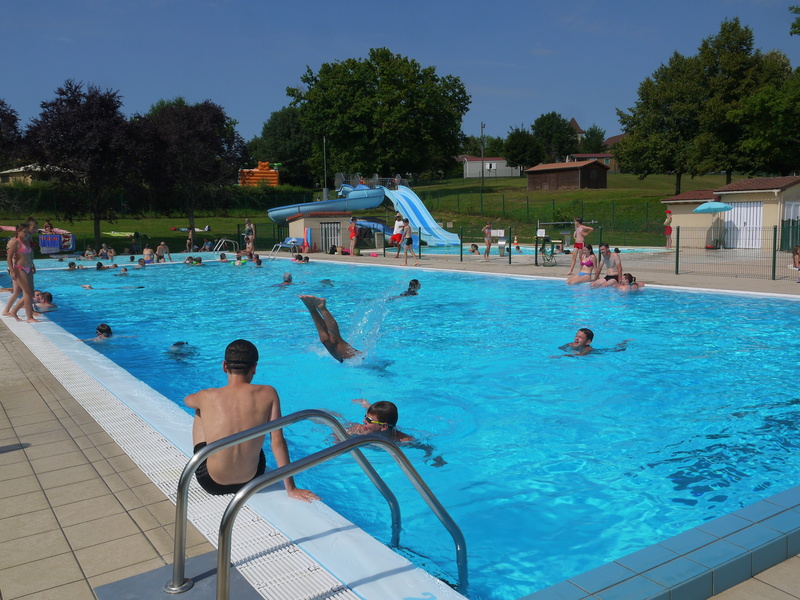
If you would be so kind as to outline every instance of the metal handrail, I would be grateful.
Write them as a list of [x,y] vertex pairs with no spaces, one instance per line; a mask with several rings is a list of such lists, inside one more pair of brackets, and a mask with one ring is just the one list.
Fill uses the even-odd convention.
[[233,246],[233,252],[239,252],[239,245],[238,241],[230,239],[224,238],[220,238],[214,247],[214,252],[218,252],[224,243],[231,243]]
[[249,482],[235,494],[222,517],[218,542],[217,587],[217,600],[228,600],[230,590],[231,546],[233,527],[236,516],[249,498],[260,490],[286,478],[304,471],[345,453],[354,451],[360,445],[377,445],[389,452],[415,488],[453,538],[456,546],[456,557],[458,569],[458,583],[456,590],[465,596],[468,588],[468,577],[466,543],[462,532],[396,444],[379,434],[368,434],[347,439],[333,446],[314,453],[261,476]]
[[[302,420],[310,420],[330,426],[338,442],[351,438],[343,426],[332,415],[320,410],[310,409],[297,412],[210,443],[192,456],[185,467],[179,479],[176,495],[176,511],[172,579],[165,584],[164,591],[171,594],[177,594],[189,590],[193,585],[192,580],[185,577],[185,554],[189,483],[200,464],[213,454],[224,449],[252,439]],[[391,544],[398,547],[401,521],[399,504],[394,494],[359,450],[354,449],[352,453],[355,460],[388,502],[391,513],[392,529]]]

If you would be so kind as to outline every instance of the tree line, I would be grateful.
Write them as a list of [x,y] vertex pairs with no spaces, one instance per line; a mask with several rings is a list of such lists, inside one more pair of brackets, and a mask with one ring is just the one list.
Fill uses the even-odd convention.
[[[694,176],[711,172],[724,172],[729,183],[734,172],[746,174],[787,174],[797,171],[800,161],[800,70],[793,70],[786,55],[778,51],[762,52],[754,47],[753,31],[735,19],[723,21],[719,32],[702,40],[696,54],[688,57],[676,52],[639,85],[637,100],[632,108],[616,111],[626,136],[613,148],[623,170],[634,172],[643,178],[654,173],[675,173],[675,194],[680,194],[682,175]],[[792,36],[800,34],[800,18],[791,27]],[[800,7],[789,8],[796,14],[800,14]]]

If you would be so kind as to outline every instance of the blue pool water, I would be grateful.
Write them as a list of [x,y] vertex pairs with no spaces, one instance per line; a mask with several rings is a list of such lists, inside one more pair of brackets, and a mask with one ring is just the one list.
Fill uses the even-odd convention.
[[[311,262],[305,266],[278,260],[260,268],[211,264],[205,267],[156,266],[120,278],[111,272],[39,271],[36,287],[53,292],[60,307],[50,318],[80,338],[91,337],[98,322],[110,323],[119,337],[96,348],[175,402],[199,388],[224,385],[221,358],[227,342],[240,336],[255,341],[262,355],[255,381],[277,386],[285,413],[312,407],[337,412],[346,421],[359,421],[365,412],[352,399],[393,400],[400,408],[400,429],[432,445],[447,464],[438,468],[417,449],[407,454],[466,535],[473,599],[513,600],[795,485],[800,461],[796,432],[800,403],[793,381],[800,353],[796,340],[799,304],[790,300],[649,288],[633,295],[566,285],[558,281]],[[350,458],[341,458],[300,477],[299,483],[316,491],[325,502],[381,540],[389,539],[389,511]],[[402,501],[404,546],[450,575],[455,573],[453,543],[385,453],[366,451]],[[339,364],[324,351],[298,294],[326,296],[348,342],[365,352],[364,360]],[[627,351],[576,358],[553,358],[580,326],[594,329],[596,348],[609,348],[629,338]],[[286,431],[295,458],[330,445],[328,430],[305,423]],[[386,300],[404,289],[411,276],[423,282],[419,297]],[[174,341],[187,341],[197,353],[177,360],[167,349]],[[286,288],[275,287],[284,271],[291,271],[297,284]]]

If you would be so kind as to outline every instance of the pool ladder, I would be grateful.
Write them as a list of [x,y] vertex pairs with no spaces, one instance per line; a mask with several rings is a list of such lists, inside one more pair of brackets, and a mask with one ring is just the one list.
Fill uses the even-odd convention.
[[217,565],[217,600],[228,600],[230,592],[231,544],[234,521],[248,499],[257,492],[282,480],[346,453],[350,453],[368,477],[385,498],[390,508],[392,524],[391,547],[398,547],[401,522],[399,504],[395,496],[358,448],[365,445],[377,446],[390,454],[420,495],[454,539],[458,572],[457,592],[466,595],[468,587],[468,576],[466,543],[462,532],[396,444],[377,434],[350,437],[342,425],[332,415],[320,410],[303,410],[210,443],[192,456],[181,474],[177,490],[172,579],[164,585],[164,591],[170,594],[179,594],[192,588],[193,581],[185,577],[185,556],[189,484],[197,468],[211,455],[221,450],[255,438],[297,422],[307,420],[328,425],[333,431],[338,443],[253,479],[236,493],[223,514],[219,529]]
[[227,244],[231,244],[232,248],[232,252],[239,252],[239,243],[234,240],[223,238],[219,239],[214,247],[213,252],[218,252]]

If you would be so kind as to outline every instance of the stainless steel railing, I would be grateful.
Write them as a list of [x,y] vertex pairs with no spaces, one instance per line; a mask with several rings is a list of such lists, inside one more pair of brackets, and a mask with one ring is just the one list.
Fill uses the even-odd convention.
[[458,584],[456,590],[465,595],[468,587],[468,575],[466,545],[462,532],[396,444],[377,434],[370,434],[350,438],[335,445],[295,461],[251,481],[235,494],[222,517],[218,542],[217,587],[217,600],[229,600],[231,547],[233,525],[237,515],[248,499],[260,490],[273,484],[347,452],[354,452],[360,445],[375,445],[389,452],[423,499],[452,536],[456,547],[456,557],[458,569]]
[[[165,584],[164,591],[171,594],[179,594],[192,588],[193,582],[185,577],[185,555],[189,484],[195,472],[202,462],[214,453],[300,421],[309,420],[330,426],[336,438],[339,442],[350,438],[343,426],[332,415],[320,410],[303,410],[281,418],[210,443],[192,456],[180,476],[177,489],[174,548],[173,555],[173,578]],[[360,451],[354,447],[352,454],[356,461],[388,502],[391,513],[392,527],[391,546],[399,546],[400,516],[399,503],[394,495]]]

